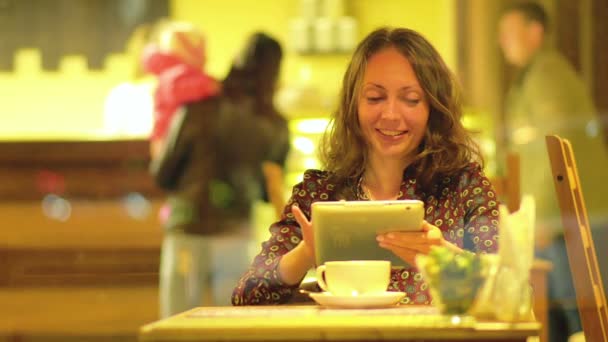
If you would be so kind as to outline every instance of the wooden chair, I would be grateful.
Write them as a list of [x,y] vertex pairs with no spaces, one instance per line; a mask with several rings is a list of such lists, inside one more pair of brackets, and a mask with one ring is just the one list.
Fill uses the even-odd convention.
[[606,299],[591,232],[573,150],[569,141],[555,135],[545,137],[552,170],[553,177],[561,213],[567,252],[572,273],[578,307],[581,318],[586,341],[608,341],[608,312],[606,306]]

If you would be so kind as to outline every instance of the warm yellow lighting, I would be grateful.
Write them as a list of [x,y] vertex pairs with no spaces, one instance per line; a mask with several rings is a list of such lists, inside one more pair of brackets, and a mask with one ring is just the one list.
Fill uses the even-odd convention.
[[295,129],[297,133],[314,134],[319,134],[324,132],[328,126],[329,123],[329,119],[306,119],[304,120],[297,120],[295,125]]
[[62,58],[59,66],[59,70],[64,76],[71,77],[82,77],[82,75],[86,75],[89,71],[88,69],[86,57],[81,55],[67,55]]
[[312,77],[312,70],[310,66],[309,65],[305,65],[301,67],[299,71],[299,77],[301,81],[305,84],[309,83],[311,81]]
[[537,130],[533,127],[528,125],[529,126],[524,126],[514,131],[512,137],[514,144],[519,145],[525,145],[536,139],[538,134]]
[[319,163],[316,158],[305,158],[303,162],[304,168],[307,169],[318,169],[319,167]]
[[471,128],[475,127],[475,121],[473,116],[469,114],[465,114],[462,118],[462,123],[464,127],[468,129],[473,129]]
[[290,189],[295,185],[303,181],[303,171],[299,171],[295,172],[289,172],[286,177],[286,183]]
[[[0,128],[0,137],[4,140],[53,140],[58,139],[85,140],[115,139],[123,136],[136,137],[147,137],[152,120],[151,109],[147,119],[140,120],[139,113],[131,113],[131,107],[137,107],[138,99],[120,96],[117,101],[107,98],[113,89],[130,77],[124,63],[117,63],[118,55],[113,57],[114,62],[108,64],[112,69],[120,65],[120,69],[88,70],[84,56],[75,55],[65,56],[60,59],[58,68],[50,70],[42,69],[41,52],[35,49],[21,49],[15,55],[15,67],[13,72],[0,72],[0,87],[3,91],[2,111],[7,118]],[[109,123],[113,120],[103,117],[107,99],[110,103],[111,111],[119,126]],[[35,101],[31,100],[32,94],[36,94]],[[152,94],[152,87],[148,86],[148,92]],[[126,126],[135,128],[122,130]],[[125,119],[131,123],[125,124]]]
[[491,156],[495,155],[496,151],[496,143],[494,140],[490,139],[483,139],[479,141],[479,145],[485,156]]
[[303,137],[298,137],[293,140],[293,144],[294,148],[303,153],[307,155],[313,154],[315,146],[311,139]]
[[42,68],[42,59],[40,51],[36,49],[19,49],[15,54],[14,62],[15,64],[14,71],[15,75],[24,76],[36,76],[41,72]]
[[152,84],[146,84],[122,83],[111,90],[111,91],[106,99],[104,111],[104,128],[106,132],[113,135],[132,136],[148,136],[151,130],[153,121],[153,107]]

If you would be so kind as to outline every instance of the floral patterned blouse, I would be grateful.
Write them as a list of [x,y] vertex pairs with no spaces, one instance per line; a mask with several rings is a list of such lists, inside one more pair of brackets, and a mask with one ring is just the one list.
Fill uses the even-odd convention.
[[[498,250],[498,204],[493,187],[477,163],[472,163],[456,178],[444,178],[436,195],[428,195],[419,189],[413,175],[406,170],[398,199],[417,199],[423,201],[426,209],[425,216],[426,221],[438,227],[446,240],[462,248],[480,253],[492,253]],[[291,197],[287,204],[281,220],[270,227],[271,237],[262,244],[262,249],[246,272],[239,281],[233,292],[232,301],[234,305],[278,304],[288,302],[299,286],[282,284],[277,268],[281,257],[296,246],[302,239],[301,229],[291,212],[290,207],[296,203],[307,217],[311,217],[311,203],[318,201],[332,201],[339,200],[334,190],[335,184],[330,183],[327,171],[307,170],[304,174],[303,181],[295,186]],[[389,290],[406,292],[402,304],[432,304],[427,284],[422,281],[422,276],[415,266],[392,269]]]

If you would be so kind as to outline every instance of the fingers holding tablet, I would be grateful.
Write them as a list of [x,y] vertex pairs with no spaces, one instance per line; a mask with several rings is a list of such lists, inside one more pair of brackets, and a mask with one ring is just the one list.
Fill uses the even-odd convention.
[[386,233],[378,234],[376,238],[380,247],[384,248],[391,251],[405,261],[411,264],[415,261],[415,257],[417,253],[428,254],[432,245],[443,245],[443,236],[439,228],[425,221],[424,220],[421,231],[411,232],[413,231],[391,231]]
[[315,251],[314,240],[314,234],[312,226],[312,222],[308,220],[308,219],[305,215],[297,205],[292,205],[291,208],[292,213],[300,226],[302,231],[303,243],[305,243],[307,248],[306,248],[311,259],[314,260]]

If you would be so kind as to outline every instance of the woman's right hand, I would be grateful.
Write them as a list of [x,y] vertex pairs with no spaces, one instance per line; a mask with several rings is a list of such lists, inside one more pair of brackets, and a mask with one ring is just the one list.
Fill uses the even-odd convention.
[[315,257],[314,234],[311,221],[309,221],[302,211],[296,205],[292,205],[291,209],[292,213],[297,221],[301,228],[303,238],[301,243],[306,251],[306,254],[309,260],[310,264],[314,266],[315,262]]
[[291,211],[301,228],[302,234],[302,239],[298,245],[290,251],[282,256],[278,266],[278,270],[281,280],[288,285],[295,285],[300,283],[310,268],[315,266],[314,249],[314,240],[312,228],[312,224],[297,206],[292,206]]

